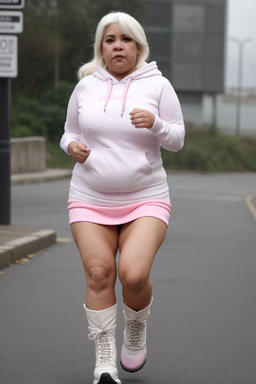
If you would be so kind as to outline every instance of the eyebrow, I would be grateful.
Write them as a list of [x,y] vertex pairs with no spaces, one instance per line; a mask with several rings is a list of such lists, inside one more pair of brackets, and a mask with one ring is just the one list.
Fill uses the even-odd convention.
[[[110,35],[107,35],[104,37],[105,39],[111,37],[113,38],[117,35],[112,34],[108,34]],[[125,34],[122,34],[121,37],[129,37]]]

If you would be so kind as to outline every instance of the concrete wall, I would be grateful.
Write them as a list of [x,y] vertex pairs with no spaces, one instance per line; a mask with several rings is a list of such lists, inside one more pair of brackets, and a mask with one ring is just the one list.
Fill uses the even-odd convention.
[[27,137],[23,138],[11,138],[11,173],[14,174],[23,173],[40,172],[46,170],[46,139],[43,137]]

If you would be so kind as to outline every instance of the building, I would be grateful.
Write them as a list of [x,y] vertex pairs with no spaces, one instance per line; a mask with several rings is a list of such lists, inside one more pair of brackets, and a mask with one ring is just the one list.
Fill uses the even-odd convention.
[[[224,86],[225,35],[226,15],[226,0],[147,0],[148,7],[142,20],[149,42],[151,53],[151,58],[157,61],[162,72],[171,82],[179,96],[181,102],[185,120],[198,125],[215,124],[216,95],[223,92]],[[204,99],[205,95],[212,100],[212,106],[210,114],[206,117],[204,111]],[[207,100],[208,109],[209,111],[209,100]]]

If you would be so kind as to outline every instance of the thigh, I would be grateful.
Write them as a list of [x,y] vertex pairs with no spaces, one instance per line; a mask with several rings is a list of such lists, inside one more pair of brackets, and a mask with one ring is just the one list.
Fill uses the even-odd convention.
[[90,269],[96,267],[101,267],[108,270],[114,269],[115,272],[115,258],[117,250],[118,244],[118,232],[116,226],[108,226],[102,225],[86,222],[78,222],[71,224],[71,229],[74,240],[77,246],[81,256],[84,267],[86,272]]
[[143,217],[126,224],[122,228],[119,237],[119,248],[120,252],[119,265],[119,273],[133,269],[142,274],[149,275],[154,258],[164,239],[166,234],[167,228],[166,224],[162,221],[156,218],[150,217]]

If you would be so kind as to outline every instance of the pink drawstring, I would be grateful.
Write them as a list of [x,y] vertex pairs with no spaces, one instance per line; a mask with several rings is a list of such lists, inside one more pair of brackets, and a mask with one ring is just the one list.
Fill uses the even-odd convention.
[[[125,110],[127,94],[132,80],[131,76],[127,81],[125,85],[125,87],[122,98],[122,103],[121,114],[121,118],[123,115]],[[104,112],[105,114],[106,110],[112,91],[113,87],[112,79],[109,78],[108,81],[108,87],[106,99],[104,107]]]
[[126,100],[128,90],[130,86],[130,84],[132,80],[131,76],[126,83],[122,99],[122,105],[121,114],[121,118],[123,115],[125,110]]
[[110,97],[112,92],[113,84],[111,79],[109,77],[108,82],[108,89],[107,93],[106,100],[104,107],[104,113],[105,113]]

